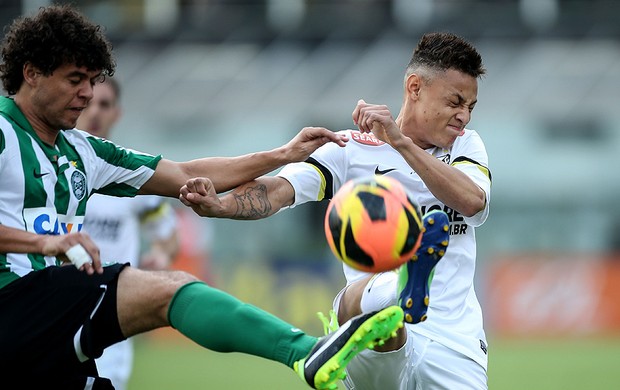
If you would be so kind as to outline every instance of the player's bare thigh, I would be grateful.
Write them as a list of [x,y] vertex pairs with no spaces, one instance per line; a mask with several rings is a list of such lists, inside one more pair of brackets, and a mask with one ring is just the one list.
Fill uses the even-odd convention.
[[125,267],[119,276],[117,295],[117,307],[119,323],[124,336],[129,337],[140,333],[169,325],[167,315],[170,302],[175,293],[182,285],[198,280],[194,276],[182,271],[147,271],[129,267]]

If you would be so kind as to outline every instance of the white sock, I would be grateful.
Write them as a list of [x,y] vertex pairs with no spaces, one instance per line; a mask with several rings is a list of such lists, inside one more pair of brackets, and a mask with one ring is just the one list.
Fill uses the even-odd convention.
[[377,274],[372,277],[365,287],[360,302],[361,311],[364,313],[381,310],[389,306],[396,305],[397,303],[397,293],[398,273],[391,271]]

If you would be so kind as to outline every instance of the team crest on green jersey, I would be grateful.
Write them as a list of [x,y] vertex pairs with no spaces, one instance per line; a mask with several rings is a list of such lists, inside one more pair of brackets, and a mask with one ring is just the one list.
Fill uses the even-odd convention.
[[86,179],[84,174],[78,170],[75,170],[71,175],[71,185],[73,193],[79,202],[83,199],[86,193]]

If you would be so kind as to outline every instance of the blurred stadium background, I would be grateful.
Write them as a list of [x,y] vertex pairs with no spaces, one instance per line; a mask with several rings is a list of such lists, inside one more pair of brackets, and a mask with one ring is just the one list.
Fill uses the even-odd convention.
[[[490,219],[478,232],[479,254],[477,290],[484,308],[490,344],[489,382],[492,389],[618,389],[620,381],[620,210],[617,204],[620,191],[620,122],[617,117],[620,100],[620,0],[86,0],[71,1],[106,30],[115,47],[124,115],[113,139],[124,145],[178,160],[214,155],[234,155],[280,146],[305,125],[321,125],[335,130],[353,127],[350,114],[358,99],[386,104],[396,113],[401,103],[403,70],[420,35],[429,31],[451,31],[469,38],[481,51],[489,73],[479,85],[479,101],[469,127],[478,130],[486,143],[494,180]],[[176,266],[193,271],[217,286],[318,335],[321,331],[313,313],[328,310],[343,281],[338,264],[329,253],[322,231],[324,205],[307,205],[257,223],[198,219],[180,207],[183,249]],[[233,389],[304,389],[288,369],[259,359],[205,352],[167,331],[160,331],[138,338],[132,389],[228,388]],[[48,0],[0,0],[0,21],[4,26],[16,17],[53,2]]]

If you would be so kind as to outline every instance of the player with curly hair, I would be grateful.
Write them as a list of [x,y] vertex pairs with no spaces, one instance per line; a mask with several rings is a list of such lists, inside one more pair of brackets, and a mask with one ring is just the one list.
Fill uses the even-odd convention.
[[99,377],[94,361],[106,347],[134,335],[169,325],[204,347],[219,352],[242,352],[274,360],[295,369],[305,382],[316,388],[333,388],[348,362],[357,352],[391,337],[402,321],[403,313],[398,307],[356,317],[330,337],[318,339],[255,307],[244,303],[180,271],[145,271],[121,263],[103,267],[97,246],[81,230],[89,196],[94,193],[131,197],[137,194],[152,194],[177,198],[182,185],[195,176],[209,176],[218,191],[225,191],[290,162],[305,160],[316,148],[329,142],[344,147],[346,138],[322,128],[305,128],[286,145],[269,151],[229,158],[206,158],[180,163],[127,149],[75,129],[76,121],[93,96],[93,86],[103,77],[113,75],[115,67],[110,45],[99,28],[69,6],[53,6],[40,9],[36,15],[18,19],[9,26],[2,47],[1,81],[11,97],[0,97],[0,366],[6,374],[1,381],[3,388],[113,388],[109,381]]

